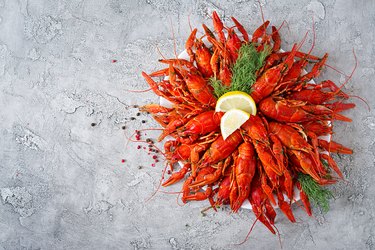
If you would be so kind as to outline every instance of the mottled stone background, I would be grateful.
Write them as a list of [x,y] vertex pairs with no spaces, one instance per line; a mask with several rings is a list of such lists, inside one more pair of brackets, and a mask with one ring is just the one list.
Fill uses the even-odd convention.
[[[216,9],[226,22],[232,14],[251,31],[261,24],[259,5],[253,0],[220,1],[104,0],[0,0],[0,249],[226,249],[234,247],[238,249],[279,249],[278,237],[272,235],[258,222],[248,242],[241,246],[233,245],[243,240],[254,220],[254,215],[246,209],[234,215],[226,208],[216,213],[210,211],[203,217],[200,212],[208,203],[193,203],[179,207],[174,194],[159,193],[146,202],[158,185],[163,165],[161,161],[153,168],[151,155],[136,149],[137,143],[126,144],[126,138],[137,129],[157,126],[147,115],[136,116],[138,110],[132,106],[159,101],[152,93],[130,93],[127,89],[146,89],[147,85],[140,75],[142,70],[149,72],[160,68],[156,60],[160,58],[157,48],[167,57],[173,56],[173,28],[177,51],[183,50],[184,42],[190,32],[188,16],[193,27],[205,22],[211,26],[210,14]],[[353,48],[357,54],[359,65],[353,78],[344,88],[348,94],[362,96],[373,109],[369,111],[364,103],[354,98],[357,108],[344,114],[354,119],[352,123],[336,122],[334,139],[354,149],[355,154],[336,158],[347,179],[332,187],[335,197],[331,202],[331,210],[325,214],[314,208],[314,216],[310,218],[299,207],[293,206],[298,223],[292,224],[281,214],[277,217],[277,224],[284,249],[375,249],[374,195],[375,123],[374,102],[375,52],[375,0],[336,0],[262,1],[264,16],[276,25],[288,21],[281,31],[284,49],[289,49],[293,43],[301,40],[306,31],[310,31],[305,47],[306,52],[312,43],[312,17],[314,13],[316,33],[315,54],[321,56],[325,52],[330,52],[329,63],[349,74],[354,65]],[[343,83],[345,79],[331,69],[324,69],[321,78]],[[176,191],[179,187],[171,187],[167,191]],[[151,138],[158,134],[147,133]]]

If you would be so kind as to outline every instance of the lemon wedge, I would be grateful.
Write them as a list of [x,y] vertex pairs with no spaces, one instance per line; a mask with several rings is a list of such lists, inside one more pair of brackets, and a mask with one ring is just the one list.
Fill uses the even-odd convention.
[[221,119],[220,127],[221,129],[221,133],[224,139],[224,140],[239,128],[250,118],[250,114],[246,112],[239,109],[231,109],[225,113]]
[[243,111],[252,115],[255,115],[257,111],[255,102],[251,96],[244,92],[238,91],[231,91],[221,96],[218,100],[215,109],[216,112],[226,112],[232,109],[238,109]]

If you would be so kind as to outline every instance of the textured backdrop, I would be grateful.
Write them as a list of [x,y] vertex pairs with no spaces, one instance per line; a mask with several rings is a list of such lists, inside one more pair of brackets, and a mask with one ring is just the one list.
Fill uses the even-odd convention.
[[[199,26],[203,22],[211,26],[210,14],[216,9],[227,23],[233,14],[250,32],[260,25],[262,21],[258,3],[252,0],[222,1],[178,1],[146,0],[142,1],[100,0],[0,0],[0,245],[2,249],[227,249],[243,240],[254,220],[254,215],[246,209],[234,215],[226,208],[216,213],[209,211],[204,217],[200,212],[208,203],[194,203],[178,206],[175,194],[158,193],[148,201],[160,181],[163,159],[152,168],[153,158],[142,149],[137,150],[138,143],[126,143],[126,138],[139,128],[158,127],[147,115],[137,115],[138,110],[134,106],[158,101],[153,93],[130,93],[128,89],[146,89],[147,85],[139,74],[142,70],[149,72],[160,68],[156,60],[161,57],[156,48],[167,57],[173,57],[173,31],[178,53],[182,49],[190,30],[188,16],[192,26]],[[353,78],[344,88],[347,93],[363,97],[371,107],[370,112],[364,103],[354,98],[357,108],[344,113],[353,119],[352,123],[336,122],[334,139],[354,149],[354,155],[336,158],[347,179],[330,188],[335,195],[329,213],[323,214],[316,208],[312,218],[293,205],[298,223],[292,224],[282,215],[277,216],[277,224],[284,249],[375,249],[374,195],[375,123],[374,79],[375,75],[375,1],[335,0],[263,1],[264,16],[277,26],[284,20],[288,22],[281,30],[284,48],[289,50],[293,43],[301,40],[306,31],[311,31],[304,47],[306,52],[311,45],[313,12],[317,39],[314,54],[321,56],[325,51],[330,53],[328,63],[348,73],[354,67],[353,48],[357,54],[359,65]],[[278,237],[271,234],[259,222],[248,241],[237,249],[279,249]],[[331,79],[341,84],[346,79],[333,71],[325,68],[320,79]],[[170,187],[166,191],[176,191],[179,187]]]

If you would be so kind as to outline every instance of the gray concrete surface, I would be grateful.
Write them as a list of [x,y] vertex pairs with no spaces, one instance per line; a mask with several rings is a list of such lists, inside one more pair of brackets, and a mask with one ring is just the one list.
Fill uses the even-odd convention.
[[[234,245],[243,240],[254,220],[254,215],[246,209],[234,215],[227,209],[202,216],[200,212],[208,203],[194,203],[178,206],[175,194],[158,193],[147,202],[159,183],[163,165],[160,161],[156,167],[151,167],[153,160],[145,151],[136,149],[137,143],[126,144],[126,138],[136,129],[157,126],[147,115],[136,116],[138,110],[132,106],[158,101],[152,93],[129,93],[126,89],[146,89],[147,85],[139,74],[143,70],[149,72],[159,68],[157,47],[168,57],[173,57],[173,29],[178,51],[183,50],[183,43],[189,33],[188,16],[193,26],[199,26],[203,22],[212,25],[209,16],[214,9],[227,20],[232,14],[251,31],[262,23],[258,4],[253,0],[219,1],[178,1],[146,0],[142,1],[100,0],[0,0],[0,203],[0,249],[275,249],[279,248],[278,237],[271,235],[260,223],[256,226],[248,242],[240,246]],[[374,197],[375,121],[374,81],[375,73],[375,1],[335,0],[263,1],[264,16],[278,26],[286,19],[287,25],[281,31],[284,48],[289,49],[294,42],[301,40],[305,32],[312,30],[312,13],[315,13],[316,37],[315,54],[331,53],[328,63],[349,73],[354,65],[352,52],[353,47],[360,62],[353,79],[344,89],[350,94],[363,97],[372,108],[369,112],[363,103],[356,99],[357,108],[345,113],[354,120],[349,124],[337,122],[334,139],[354,149],[354,155],[336,158],[347,179],[331,188],[336,196],[331,202],[331,209],[326,215],[315,209],[311,218],[294,206],[298,222],[292,225],[282,214],[277,217],[277,226],[280,232],[283,249],[375,249]],[[330,69],[324,69],[321,79],[331,79],[342,84],[345,79]],[[312,40],[311,32],[304,49],[308,50]],[[179,187],[171,187],[166,191],[176,191]],[[155,137],[158,133],[150,133],[146,136]]]

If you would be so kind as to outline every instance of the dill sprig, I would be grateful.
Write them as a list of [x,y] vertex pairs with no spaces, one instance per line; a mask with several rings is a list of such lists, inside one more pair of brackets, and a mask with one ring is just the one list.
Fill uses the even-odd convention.
[[209,80],[210,83],[213,88],[214,94],[217,98],[218,98],[224,94],[230,91],[228,86],[222,85],[222,81],[215,78],[216,77],[211,77]]
[[252,43],[241,45],[238,57],[232,69],[232,81],[229,87],[222,85],[221,81],[215,78],[211,78],[210,82],[214,89],[214,93],[218,98],[222,95],[228,92],[233,91],[240,91],[245,92],[249,94],[251,93],[251,87],[256,80],[256,72],[262,67],[265,60],[267,56],[271,53],[271,48],[266,45],[262,51],[258,52]]
[[309,199],[311,201],[316,205],[317,205],[321,208],[324,213],[328,212],[329,208],[329,199],[334,197],[330,190],[324,188],[314,181],[312,177],[310,176],[305,174],[299,173],[298,176],[298,180],[300,183],[303,191],[305,192]]
[[231,87],[232,89],[249,93],[251,87],[256,80],[256,71],[261,68],[266,57],[270,54],[271,50],[269,46],[266,46],[264,50],[258,52],[254,46],[251,43],[249,44],[242,45],[239,51],[239,55],[237,60],[233,67],[232,74],[233,74]]

